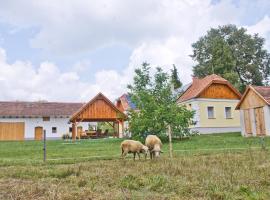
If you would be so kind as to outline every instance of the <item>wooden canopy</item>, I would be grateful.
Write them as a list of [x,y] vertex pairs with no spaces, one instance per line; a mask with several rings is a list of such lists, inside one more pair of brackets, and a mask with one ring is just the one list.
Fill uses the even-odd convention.
[[125,120],[127,117],[124,113],[117,108],[110,100],[101,93],[100,93],[95,96],[95,97],[82,107],[70,118],[70,122],[95,122],[110,121]]
[[70,121],[72,124],[72,136],[73,140],[75,140],[77,135],[77,123],[84,122],[113,122],[113,126],[114,128],[116,123],[117,125],[118,133],[118,137],[122,137],[123,130],[124,126],[124,120],[128,117],[120,110],[106,97],[101,93],[99,93],[91,100],[86,104],[79,109],[70,119]]

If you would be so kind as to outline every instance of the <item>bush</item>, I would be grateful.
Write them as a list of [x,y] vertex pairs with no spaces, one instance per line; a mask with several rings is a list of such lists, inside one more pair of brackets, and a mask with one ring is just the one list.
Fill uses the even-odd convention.
[[63,140],[72,139],[72,137],[67,133],[65,134],[63,134],[62,137]]

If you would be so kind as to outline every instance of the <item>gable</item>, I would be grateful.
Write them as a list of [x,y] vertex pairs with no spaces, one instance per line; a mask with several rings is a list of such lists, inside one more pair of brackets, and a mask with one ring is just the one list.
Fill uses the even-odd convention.
[[115,121],[119,119],[125,119],[126,115],[120,110],[107,98],[102,94],[100,93],[91,100],[76,113],[71,117],[70,121],[72,122],[76,121],[78,122],[82,122],[89,121],[87,122],[96,121]]
[[222,99],[240,99],[239,95],[234,91],[226,84],[213,83],[201,93],[198,97],[199,98],[205,98]]
[[85,119],[106,119],[117,118],[117,114],[116,110],[111,107],[107,102],[102,99],[98,99],[95,101],[83,110],[78,116],[78,118]]
[[241,109],[249,109],[253,108],[262,107],[266,105],[267,105],[265,101],[257,94],[255,94],[257,93],[253,91],[255,90],[249,89],[247,93],[241,103],[240,108]]

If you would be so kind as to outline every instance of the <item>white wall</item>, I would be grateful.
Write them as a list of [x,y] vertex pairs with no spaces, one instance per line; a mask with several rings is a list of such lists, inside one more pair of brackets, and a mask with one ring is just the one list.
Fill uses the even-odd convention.
[[266,135],[270,136],[270,106],[265,106],[264,109],[265,121]]
[[[50,117],[50,121],[43,121],[43,118],[0,118],[0,122],[24,122],[25,124],[25,139],[34,139],[35,133],[35,127],[43,127],[43,131],[45,128],[47,138],[61,138],[63,134],[69,133],[69,127],[73,126],[70,124],[68,124],[69,118],[60,118]],[[83,130],[88,129],[88,123],[81,123],[78,125],[83,127]],[[52,127],[57,127],[57,133],[52,133]]]
[[238,132],[242,131],[240,127],[194,127],[196,128],[191,128],[192,131],[197,131],[201,134],[206,134],[221,133]]

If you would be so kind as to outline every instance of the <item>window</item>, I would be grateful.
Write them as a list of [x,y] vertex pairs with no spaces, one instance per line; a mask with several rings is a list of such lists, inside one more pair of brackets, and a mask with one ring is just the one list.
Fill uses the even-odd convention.
[[43,121],[50,121],[50,117],[43,117]]
[[231,107],[225,107],[225,115],[226,119],[231,119],[232,118]]
[[52,127],[52,133],[57,133],[57,127]]
[[69,131],[71,134],[72,130],[72,127],[69,127]]
[[208,118],[209,119],[214,119],[214,107],[213,106],[209,106],[208,108],[207,106]]

